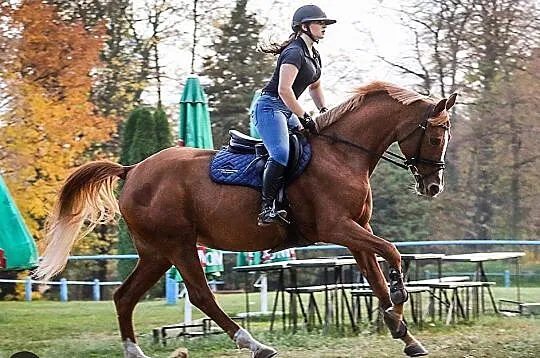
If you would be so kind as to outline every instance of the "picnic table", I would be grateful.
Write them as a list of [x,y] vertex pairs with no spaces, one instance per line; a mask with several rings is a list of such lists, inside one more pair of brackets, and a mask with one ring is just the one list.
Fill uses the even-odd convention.
[[[334,323],[338,329],[345,321],[345,314],[349,317],[353,330],[357,328],[354,317],[355,313],[347,294],[346,290],[367,287],[367,283],[362,282],[356,283],[346,283],[342,269],[347,266],[356,266],[356,260],[351,256],[342,256],[338,257],[306,259],[233,267],[234,271],[247,273],[264,272],[279,272],[278,285],[274,299],[271,315],[270,330],[273,330],[280,298],[281,302],[283,331],[287,329],[285,293],[289,293],[289,325],[295,333],[298,327],[297,314],[298,304],[305,322],[310,329],[310,320],[315,313],[324,326],[324,332],[328,331],[329,326]],[[324,269],[323,285],[298,287],[298,271],[304,269]],[[405,276],[408,271],[412,262],[416,262],[416,276],[418,272],[418,261],[437,260],[438,266],[439,278],[441,274],[440,261],[444,254],[403,254],[402,258]],[[324,292],[324,320],[321,319],[319,310],[316,304],[314,294],[318,292]],[[249,328],[249,309],[247,275],[246,276],[246,305],[247,323]],[[303,294],[309,295],[309,302],[306,308],[301,298]],[[383,262],[386,260],[378,256],[376,261]],[[288,274],[288,284],[286,284],[285,275],[286,270]]]
[[248,273],[254,273],[258,272],[262,273],[271,272],[279,272],[278,282],[278,286],[275,297],[271,315],[271,320],[270,331],[272,331],[275,319],[277,307],[280,295],[281,295],[283,330],[285,330],[286,321],[285,320],[285,299],[284,295],[285,291],[285,280],[284,273],[286,269],[288,269],[290,261],[278,261],[280,262],[275,262],[252,265],[238,266],[233,267],[233,271],[241,272],[245,272],[245,290],[246,316],[247,328],[249,329],[250,325],[248,281]]
[[[526,254],[523,252],[479,252],[475,253],[452,255],[447,255],[442,258],[444,261],[453,262],[467,262],[476,264],[476,281],[489,282],[484,267],[484,263],[489,261],[502,260],[515,260],[516,268],[516,276],[517,298],[520,302],[519,259]],[[498,313],[499,311],[495,302],[490,285],[488,285],[487,289],[495,312]],[[484,306],[483,295],[482,296],[482,310],[484,310]],[[480,288],[483,290],[484,287]]]
[[[401,254],[403,273],[405,281],[414,280],[418,280],[419,278],[420,265],[425,262],[436,261],[438,277],[440,279],[442,276],[442,259],[446,254],[423,253],[413,253],[411,254]],[[414,277],[410,277],[410,269],[413,261],[415,265]]]

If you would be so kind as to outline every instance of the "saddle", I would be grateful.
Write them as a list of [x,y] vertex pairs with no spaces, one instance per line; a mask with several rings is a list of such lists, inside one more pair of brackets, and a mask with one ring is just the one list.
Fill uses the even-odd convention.
[[[264,168],[269,156],[262,140],[248,136],[236,130],[229,130],[230,137],[229,144],[216,153],[210,163],[210,178],[215,182],[220,184],[237,185],[250,187],[260,192],[262,188],[262,179]],[[269,252],[275,252],[294,247],[308,246],[314,243],[305,239],[294,221],[294,215],[291,211],[285,193],[285,187],[301,175],[309,163],[312,153],[311,146],[305,136],[299,132],[289,132],[290,153],[285,172],[285,185],[279,190],[276,200],[276,206],[280,209],[288,209],[292,224],[287,226],[287,239]]]
[[[244,134],[236,130],[229,130],[230,137],[229,144],[216,153],[212,159],[210,165],[210,176],[213,181],[220,184],[237,185],[250,187],[260,191],[262,187],[262,177],[266,161],[268,160],[268,153],[262,141]],[[288,161],[285,172],[285,186],[298,178],[308,165],[311,158],[311,146],[303,134],[299,132],[291,132],[289,136],[290,152]],[[278,195],[278,203],[283,195]]]

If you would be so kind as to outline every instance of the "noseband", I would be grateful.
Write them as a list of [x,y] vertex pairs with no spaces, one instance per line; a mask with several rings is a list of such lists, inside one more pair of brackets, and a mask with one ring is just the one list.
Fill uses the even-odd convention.
[[[422,144],[426,131],[428,125],[428,121],[435,107],[434,105],[430,105],[427,110],[421,123],[405,136],[401,139],[397,141],[399,145],[407,140],[420,129],[422,132],[416,150],[415,155],[410,158],[394,153],[388,150],[381,154],[372,150],[338,137],[327,135],[320,133],[319,136],[323,137],[333,143],[342,143],[352,147],[356,148],[385,160],[397,166],[407,170],[410,170],[417,181],[430,176],[445,168],[445,161],[435,161],[421,157],[420,154]],[[419,172],[417,166],[419,164],[431,166],[435,168],[433,171],[426,175],[422,176]],[[440,126],[446,130],[449,130],[449,126],[445,124]],[[396,158],[402,161],[401,163],[391,158]]]

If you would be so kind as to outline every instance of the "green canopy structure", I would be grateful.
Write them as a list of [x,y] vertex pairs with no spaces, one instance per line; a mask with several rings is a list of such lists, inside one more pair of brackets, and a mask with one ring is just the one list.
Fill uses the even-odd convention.
[[250,116],[250,136],[260,139],[260,136],[255,126],[254,121],[254,112],[256,103],[261,94],[261,90],[257,90],[254,95],[251,102],[249,110]]
[[284,261],[295,260],[296,258],[296,253],[294,248],[286,249],[278,252],[270,253],[269,250],[260,251],[252,252],[243,252],[237,253],[236,260],[236,266],[245,266],[256,265],[264,263],[268,263]]
[[[213,149],[213,142],[208,104],[207,98],[197,76],[190,76],[187,80],[180,101],[180,112],[178,137],[183,146],[190,147],[208,149]],[[208,248],[198,247],[199,257],[208,278],[216,278],[224,269],[222,255],[221,251]],[[178,273],[173,271],[170,276],[180,279]]]
[[180,107],[179,130],[178,135],[184,146],[197,148],[214,149],[213,143],[210,118],[208,110],[208,103],[206,95],[203,90],[198,77],[192,76],[187,79],[180,101]]
[[35,243],[25,224],[19,211],[11,197],[8,188],[0,175],[0,270],[21,270],[30,269],[36,267],[38,263],[38,255]]

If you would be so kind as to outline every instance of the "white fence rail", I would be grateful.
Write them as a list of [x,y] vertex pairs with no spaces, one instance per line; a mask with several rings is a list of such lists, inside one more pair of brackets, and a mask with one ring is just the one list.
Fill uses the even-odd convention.
[[93,286],[93,301],[101,301],[101,286],[117,286],[123,283],[120,281],[102,282],[96,278],[92,281],[70,281],[63,278],[58,281],[45,281],[33,280],[29,278],[24,280],[4,279],[0,279],[0,283],[23,283],[25,286],[25,301],[32,301],[32,285],[37,284],[52,285],[56,285],[60,286],[60,301],[64,302],[68,301],[68,285],[80,285]]

